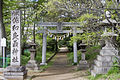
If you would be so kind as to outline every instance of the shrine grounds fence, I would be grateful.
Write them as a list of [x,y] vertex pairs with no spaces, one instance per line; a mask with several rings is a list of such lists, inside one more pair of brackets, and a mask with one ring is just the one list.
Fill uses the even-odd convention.
[[[5,63],[4,67],[6,67],[10,65],[10,58],[6,57],[5,58]],[[0,68],[3,68],[3,57],[0,57]]]

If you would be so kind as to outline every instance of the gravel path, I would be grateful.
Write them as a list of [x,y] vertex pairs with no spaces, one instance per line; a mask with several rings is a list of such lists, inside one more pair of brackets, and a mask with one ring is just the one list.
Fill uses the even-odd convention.
[[63,49],[62,47],[62,53],[58,53],[54,58],[55,60],[52,66],[47,69],[45,69],[47,70],[41,73],[38,72],[34,73],[34,77],[33,75],[32,80],[87,80],[89,79],[85,78],[87,76],[87,72],[83,70],[84,71],[75,71],[75,66],[72,66],[68,65],[67,57],[67,53],[63,53],[64,50]]

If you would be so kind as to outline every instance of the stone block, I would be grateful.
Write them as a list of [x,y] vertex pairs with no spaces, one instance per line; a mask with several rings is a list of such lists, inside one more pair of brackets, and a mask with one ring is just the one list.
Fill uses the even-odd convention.
[[87,64],[87,61],[85,60],[81,60],[80,59],[79,64]]
[[81,60],[77,66],[77,69],[80,70],[88,69],[89,67],[89,65],[86,60]]
[[106,55],[110,56],[111,55],[118,55],[118,51],[116,50],[111,50],[107,49],[107,50],[104,49],[100,51],[100,55],[105,56]]
[[104,62],[96,60],[94,61],[96,65],[96,66],[101,67],[109,67],[113,65],[113,62],[112,61],[108,62]]
[[23,76],[5,76],[5,80],[24,80],[25,77]]
[[24,79],[27,75],[27,71],[25,67],[21,66],[10,66],[6,68],[4,72],[4,75],[5,79],[10,80],[24,80]]
[[39,70],[40,66],[37,64],[35,60],[31,60],[27,62],[29,63],[26,65],[26,68],[29,70]]
[[4,75],[9,75],[7,76],[11,75],[18,76],[16,75],[22,76],[26,74],[27,74],[27,70],[23,71],[25,72],[4,72]]
[[5,70],[5,71],[10,72],[8,71],[13,72],[21,72],[26,70],[26,67],[24,66],[8,66]]
[[101,61],[108,62],[112,61],[113,56],[105,56],[97,55],[97,60]]
[[93,70],[91,70],[91,75],[95,77],[97,73]]
[[94,71],[95,70],[97,74],[105,74],[109,71],[111,67],[99,67],[95,65],[94,67]]

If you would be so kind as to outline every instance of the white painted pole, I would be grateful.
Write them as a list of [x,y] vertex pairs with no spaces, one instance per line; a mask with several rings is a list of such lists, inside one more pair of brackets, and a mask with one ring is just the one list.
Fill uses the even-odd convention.
[[1,40],[2,51],[3,50],[2,52],[3,56],[3,68],[5,68],[5,50],[6,44],[6,40],[7,39],[3,38]]
[[[74,63],[77,63],[77,43],[74,39],[73,47],[74,55]],[[74,27],[73,30],[73,36],[76,36],[76,27]]]
[[3,47],[3,68],[5,68],[5,47]]

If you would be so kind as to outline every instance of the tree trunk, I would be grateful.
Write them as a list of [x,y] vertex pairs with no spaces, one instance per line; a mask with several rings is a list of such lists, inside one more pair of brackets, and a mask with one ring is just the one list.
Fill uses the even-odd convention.
[[1,43],[1,39],[3,36],[4,38],[6,34],[5,33],[5,28],[3,24],[3,12],[2,14],[3,10],[3,0],[0,0],[0,57],[2,54],[2,50]]
[[2,50],[1,43],[1,39],[3,34],[2,33],[2,27],[3,23],[2,18],[2,4],[3,0],[1,0],[0,3],[0,56],[2,56]]

